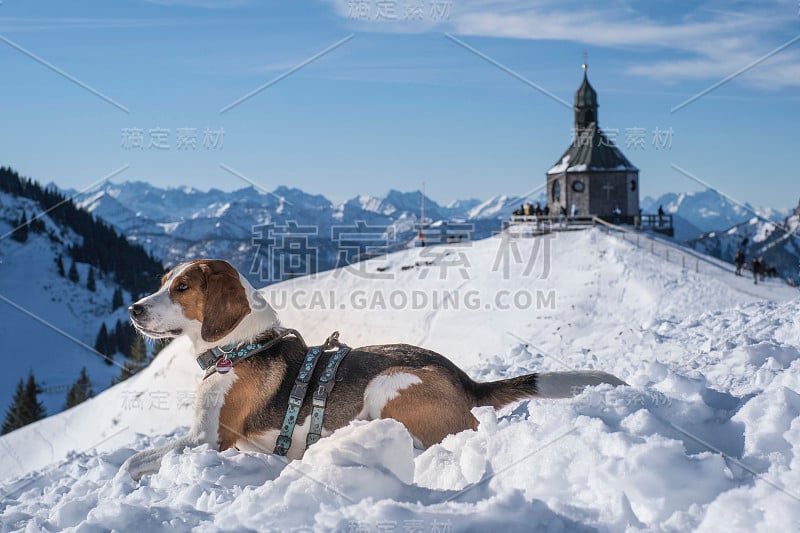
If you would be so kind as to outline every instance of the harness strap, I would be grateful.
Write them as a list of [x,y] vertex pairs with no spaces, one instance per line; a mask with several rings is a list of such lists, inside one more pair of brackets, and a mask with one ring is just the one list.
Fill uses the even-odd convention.
[[292,442],[292,435],[297,421],[297,417],[306,395],[308,386],[319,358],[323,351],[321,347],[313,347],[308,350],[303,364],[291,391],[287,411],[284,418],[280,433],[277,439],[273,454],[285,456],[288,452]]
[[328,396],[333,389],[336,383],[335,377],[339,366],[344,357],[350,352],[350,348],[346,345],[338,343],[338,339],[333,340],[339,347],[337,351],[331,356],[323,373],[319,380],[317,389],[313,395],[313,406],[309,431],[307,435],[306,444],[307,447],[315,443],[320,439],[323,426],[324,414]]

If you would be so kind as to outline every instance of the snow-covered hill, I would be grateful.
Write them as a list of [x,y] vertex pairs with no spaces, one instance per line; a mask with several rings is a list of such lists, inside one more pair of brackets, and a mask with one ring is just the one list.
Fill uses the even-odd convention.
[[632,386],[594,388],[571,400],[529,400],[499,411],[478,408],[479,429],[454,435],[423,452],[414,452],[408,432],[391,420],[356,423],[313,445],[303,460],[288,465],[268,454],[193,449],[167,455],[159,473],[135,484],[117,469],[129,454],[186,431],[199,372],[183,338],[168,346],[145,371],[76,408],[0,438],[0,522],[3,530],[257,530],[378,531],[382,530],[453,531],[791,531],[800,523],[800,350],[800,300],[795,289],[772,281],[755,286],[715,260],[699,262],[699,272],[596,229],[533,239],[492,238],[459,246],[410,249],[360,264],[362,271],[340,270],[272,285],[264,290],[287,326],[298,328],[309,342],[320,342],[336,328],[350,345],[409,341],[446,354],[476,379],[489,380],[533,371],[590,368],[613,372]]
[[648,197],[642,200],[641,207],[645,213],[656,213],[660,205],[665,212],[673,215],[673,223],[675,231],[675,239],[681,241],[699,236],[704,233],[714,231],[721,231],[748,220],[756,214],[770,220],[777,222],[787,215],[787,210],[771,208],[754,208],[748,203],[743,207],[734,203],[713,189],[707,189],[702,191],[681,193],[667,193],[656,199]]
[[[118,285],[97,270],[96,290],[92,292],[86,288],[89,264],[75,263],[81,281],[75,284],[57,273],[56,258],[62,256],[65,269],[72,263],[67,249],[81,238],[53,222],[48,215],[41,217],[47,233],[30,232],[26,242],[20,243],[9,237],[0,239],[0,333],[5,354],[5,369],[0,375],[0,412],[4,414],[12,399],[17,381],[32,371],[45,391],[39,396],[50,415],[62,409],[69,386],[77,379],[82,367],[86,367],[96,392],[109,387],[112,378],[120,374],[120,368],[106,363],[92,348],[100,326],[104,322],[112,327],[117,319],[127,321],[127,311],[123,308],[112,311],[112,295]],[[28,217],[41,212],[39,204],[28,199],[0,192],[0,235],[5,235],[13,229],[13,222],[24,210]]]
[[[791,280],[796,283],[800,283],[800,215],[800,204],[793,212],[782,221],[774,222],[753,217],[746,221],[735,225],[723,231],[708,232],[693,239],[688,240],[688,244],[698,251],[731,262],[738,249],[743,249],[747,260],[761,256],[768,267],[775,267],[782,278]],[[747,245],[741,246],[746,239]]]

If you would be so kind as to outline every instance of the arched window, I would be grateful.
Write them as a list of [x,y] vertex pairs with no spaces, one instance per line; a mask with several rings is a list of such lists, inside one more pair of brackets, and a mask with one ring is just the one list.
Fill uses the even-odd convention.
[[635,192],[637,187],[637,184],[635,179],[632,179],[630,183],[630,188],[631,192]]
[[561,190],[560,181],[556,179],[553,183],[552,188],[552,199],[554,203],[556,203],[560,202],[560,194]]

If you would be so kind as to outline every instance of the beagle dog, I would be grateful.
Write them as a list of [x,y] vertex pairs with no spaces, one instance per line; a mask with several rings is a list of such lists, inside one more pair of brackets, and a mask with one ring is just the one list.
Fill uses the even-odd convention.
[[[157,339],[187,335],[197,356],[215,348],[280,339],[267,349],[241,361],[227,373],[212,372],[199,385],[193,422],[188,435],[159,448],[138,453],[129,458],[122,467],[136,480],[159,469],[162,457],[171,450],[208,444],[221,451],[233,447],[243,450],[272,451],[279,436],[293,384],[307,354],[302,340],[284,334],[274,309],[233,266],[224,261],[203,259],[180,264],[163,276],[160,289],[129,307],[134,327],[146,337]],[[530,374],[492,382],[477,383],[448,359],[432,351],[405,344],[356,347],[342,361],[336,376],[336,386],[329,395],[322,431],[323,437],[357,419],[393,418],[407,427],[416,447],[425,448],[441,441],[446,435],[477,428],[478,422],[470,410],[477,406],[500,407],[519,400],[536,397],[559,398],[574,396],[587,386],[602,384],[625,385],[619,378],[603,372],[585,371]],[[303,402],[287,457],[292,460],[302,457],[310,424],[311,401]],[[310,381],[316,384],[324,365],[319,364]]]

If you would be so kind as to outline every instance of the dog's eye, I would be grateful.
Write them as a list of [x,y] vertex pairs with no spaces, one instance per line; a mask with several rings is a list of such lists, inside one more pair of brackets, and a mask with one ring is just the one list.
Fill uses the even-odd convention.
[[176,292],[181,292],[186,291],[189,287],[187,283],[183,282],[179,282],[175,287]]

